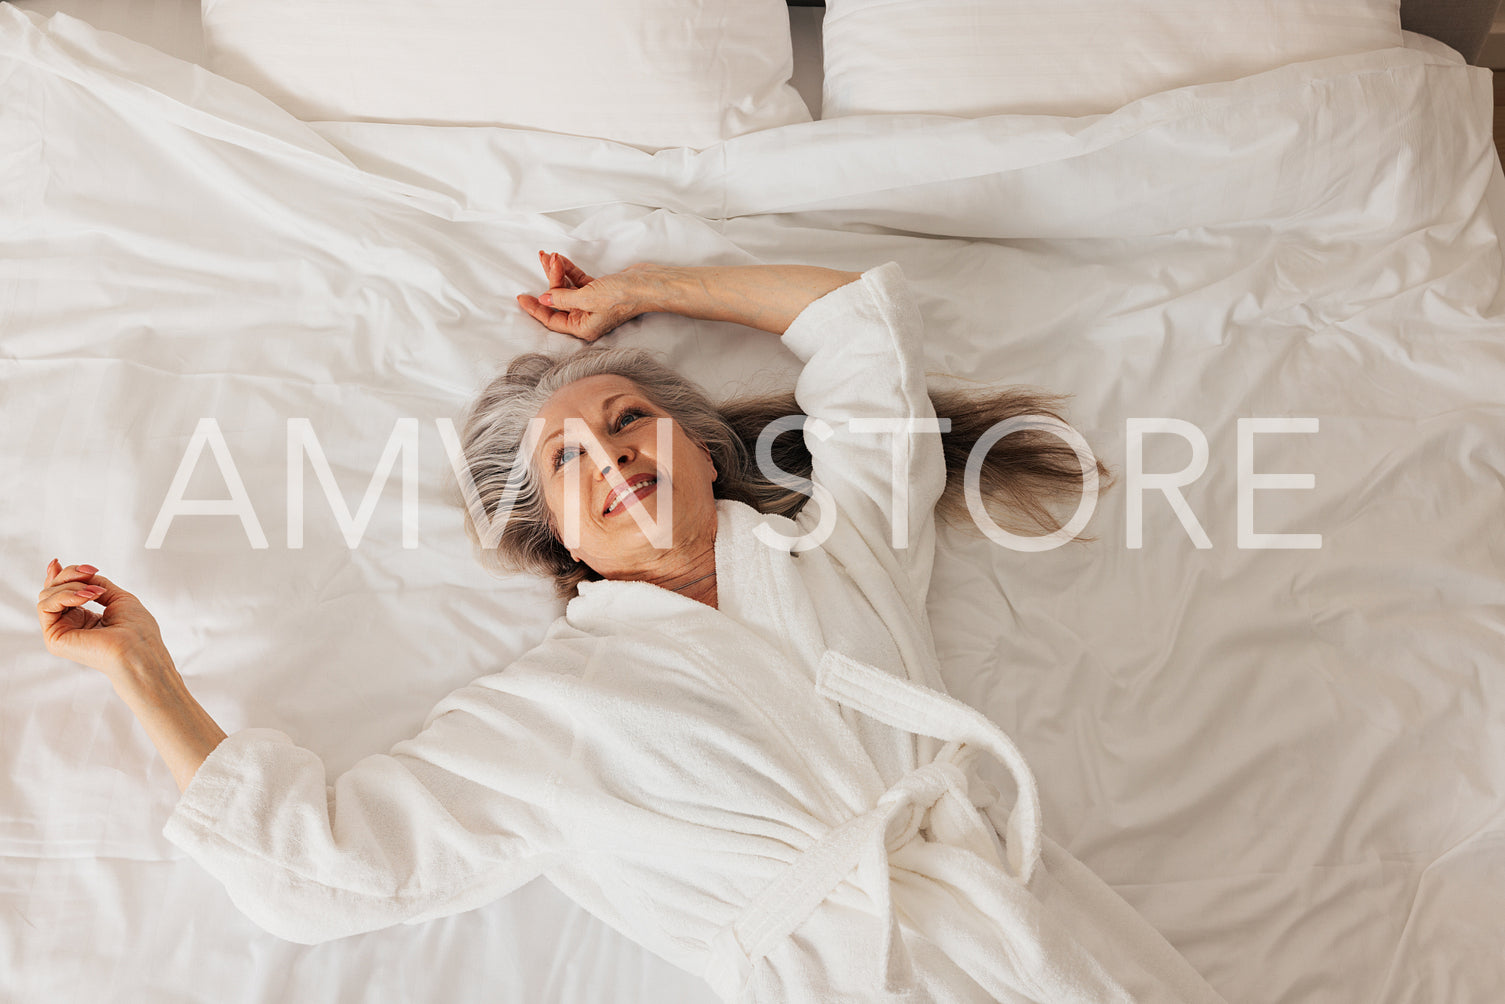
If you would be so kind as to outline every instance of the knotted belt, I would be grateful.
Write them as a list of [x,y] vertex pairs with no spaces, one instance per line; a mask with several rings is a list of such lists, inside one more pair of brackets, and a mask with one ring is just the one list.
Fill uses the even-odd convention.
[[969,798],[965,770],[978,750],[992,754],[1012,774],[1018,795],[1004,827],[1008,875],[1027,885],[1041,855],[1040,805],[1036,783],[1024,759],[1007,735],[978,710],[945,694],[828,649],[817,668],[817,693],[901,730],[933,737],[947,742],[935,760],[911,770],[881,796],[872,808],[828,830],[748,903],[737,919],[714,936],[705,977],[725,1000],[735,1000],[757,962],[793,932],[855,868],[857,885],[871,897],[888,923],[877,981],[888,993],[913,985],[913,971],[890,897],[889,854],[915,839],[927,820],[933,839],[997,861],[992,827]]

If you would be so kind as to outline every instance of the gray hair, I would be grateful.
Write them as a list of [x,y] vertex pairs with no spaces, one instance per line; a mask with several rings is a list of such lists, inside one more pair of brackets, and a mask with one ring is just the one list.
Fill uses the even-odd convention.
[[[648,400],[674,418],[691,440],[709,452],[718,475],[712,483],[714,497],[733,499],[760,511],[793,518],[807,502],[813,462],[799,425],[787,426],[767,443],[773,467],[787,476],[775,484],[752,461],[760,437],[773,421],[804,414],[792,392],[744,396],[720,404],[646,350],[595,344],[563,356],[536,352],[520,355],[486,385],[461,422],[462,459],[474,485],[450,484],[448,502],[462,510],[465,528],[482,566],[495,574],[529,573],[552,578],[558,599],[571,599],[580,583],[604,577],[571,555],[560,539],[531,457],[523,456],[529,424],[556,391],[580,378],[615,374],[631,380]],[[1000,523],[1027,532],[1036,527],[1052,533],[1064,524],[1047,506],[1062,501],[1074,506],[1081,489],[1082,467],[1072,447],[1048,432],[1023,430],[998,441],[983,459],[979,481],[985,507]],[[951,419],[950,431],[941,435],[947,470],[947,489],[937,503],[936,516],[955,527],[982,536],[972,522],[963,492],[967,462],[973,446],[998,423],[1019,415],[1048,415],[1065,423],[1058,411],[1067,396],[1027,387],[930,392],[936,415]],[[503,513],[510,515],[500,533],[484,541],[475,516],[491,524]],[[1113,481],[1107,465],[1096,461],[1102,491]]]

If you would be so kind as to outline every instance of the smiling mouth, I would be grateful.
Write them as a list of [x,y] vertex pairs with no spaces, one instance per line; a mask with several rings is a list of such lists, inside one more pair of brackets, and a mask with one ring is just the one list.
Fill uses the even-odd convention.
[[631,492],[624,495],[609,508],[604,511],[603,516],[609,516],[614,515],[624,510],[630,502],[636,499],[640,500],[656,490],[657,477],[638,483]]

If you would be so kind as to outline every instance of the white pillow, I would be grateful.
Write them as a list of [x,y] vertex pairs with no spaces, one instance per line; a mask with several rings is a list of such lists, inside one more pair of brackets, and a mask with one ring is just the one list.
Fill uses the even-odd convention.
[[202,0],[207,69],[255,89],[304,121],[349,120],[450,125],[498,125],[598,137],[653,150],[679,146],[701,149],[737,135],[812,119],[807,106],[789,82],[794,62],[785,0],[308,0]]
[[1141,97],[1182,86],[1231,80],[1294,62],[1403,45],[1398,0],[826,0],[822,118],[878,113],[928,113],[970,117],[1009,113],[1079,116],[1109,112]]

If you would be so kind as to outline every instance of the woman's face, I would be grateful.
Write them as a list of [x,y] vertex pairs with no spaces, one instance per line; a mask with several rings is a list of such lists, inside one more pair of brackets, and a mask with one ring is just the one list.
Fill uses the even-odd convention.
[[[668,413],[652,404],[631,379],[607,373],[579,379],[555,391],[538,413],[544,424],[532,458],[558,537],[575,557],[608,578],[624,578],[651,572],[672,574],[693,555],[703,554],[715,535],[717,513],[712,485],[717,475],[709,451],[695,443]],[[655,485],[607,510],[621,482],[646,474],[657,478]],[[575,533],[568,503],[572,496],[578,504]],[[660,450],[659,418],[663,420],[665,448]],[[611,477],[602,472],[609,464]]]

